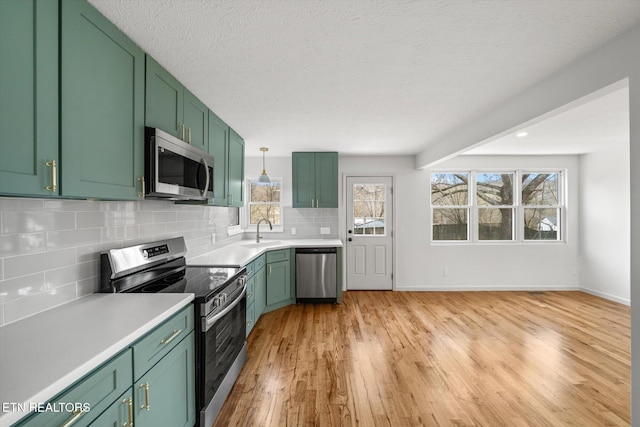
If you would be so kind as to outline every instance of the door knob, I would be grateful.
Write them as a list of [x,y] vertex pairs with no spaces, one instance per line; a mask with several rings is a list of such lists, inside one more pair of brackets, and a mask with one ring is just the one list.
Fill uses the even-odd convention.
[[352,240],[352,238],[348,238],[348,241],[351,242]]
[[352,234],[353,231],[352,230],[348,230],[348,233],[351,234]]

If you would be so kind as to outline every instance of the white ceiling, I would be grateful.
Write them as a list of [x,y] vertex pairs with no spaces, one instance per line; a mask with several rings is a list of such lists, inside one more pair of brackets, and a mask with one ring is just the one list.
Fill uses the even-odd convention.
[[[629,95],[628,86],[613,92],[527,126],[480,146],[467,151],[463,154],[476,155],[576,155],[599,151],[624,144],[628,146],[630,141],[629,126]],[[522,131],[529,133],[526,137],[517,137],[515,134]]]
[[247,156],[260,156],[259,146],[270,147],[270,155],[287,155],[294,150],[337,150],[344,154],[415,154],[446,134],[489,111],[545,77],[627,29],[640,20],[640,1],[636,0],[484,0],[315,0],[88,0],[245,138]]

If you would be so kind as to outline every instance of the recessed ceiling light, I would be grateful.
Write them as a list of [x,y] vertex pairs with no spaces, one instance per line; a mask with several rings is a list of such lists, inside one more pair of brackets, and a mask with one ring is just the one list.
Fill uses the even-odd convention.
[[529,134],[527,132],[523,131],[518,133],[517,132],[516,137],[521,138],[525,137]]

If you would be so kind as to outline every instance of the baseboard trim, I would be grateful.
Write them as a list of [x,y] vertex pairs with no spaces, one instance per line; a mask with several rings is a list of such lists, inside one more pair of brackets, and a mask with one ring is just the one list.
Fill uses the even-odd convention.
[[511,286],[507,287],[503,286],[484,286],[480,287],[458,286],[434,287],[428,287],[422,286],[418,287],[408,286],[398,286],[393,290],[400,291],[436,291],[440,292],[447,291],[578,291],[583,290],[577,286],[557,287],[541,287],[519,286]]
[[586,293],[609,300],[625,305],[630,306],[630,299],[621,298],[614,295],[613,295],[595,290],[586,288],[580,288],[580,290]]

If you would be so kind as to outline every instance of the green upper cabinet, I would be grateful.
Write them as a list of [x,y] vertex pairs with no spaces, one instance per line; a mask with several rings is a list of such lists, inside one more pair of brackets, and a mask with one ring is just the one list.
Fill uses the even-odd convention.
[[227,206],[242,207],[244,203],[244,140],[232,129],[230,129],[228,163],[228,184]]
[[58,189],[53,189],[52,174],[55,170],[45,163],[53,161],[59,162],[58,141],[58,2],[46,0],[1,0],[0,8],[0,153],[0,193],[41,196],[58,194]]
[[292,207],[297,208],[338,208],[338,152],[294,152],[292,155],[292,192],[293,196]]
[[141,177],[143,173],[144,123],[144,52],[85,0],[66,0],[61,3],[61,76],[60,80],[61,192],[63,196],[131,200],[139,199],[141,194]]
[[209,111],[209,127],[208,131],[209,147],[209,152],[214,158],[214,204],[220,206],[227,206],[227,176],[228,166],[229,138],[230,130],[229,126],[218,117],[211,111]]
[[208,152],[208,108],[150,56],[146,54],[146,100],[145,125],[151,127],[158,128],[203,150]]

